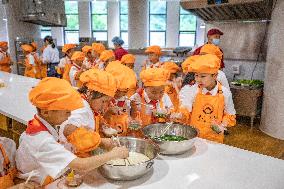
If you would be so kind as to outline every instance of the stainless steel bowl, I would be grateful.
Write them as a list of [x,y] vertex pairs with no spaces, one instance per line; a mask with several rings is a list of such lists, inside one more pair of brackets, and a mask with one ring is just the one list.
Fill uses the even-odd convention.
[[129,137],[119,137],[119,139],[121,146],[124,146],[128,148],[130,152],[136,152],[141,153],[145,155],[150,159],[149,161],[138,164],[125,166],[126,165],[113,165],[105,164],[99,168],[100,173],[105,177],[114,180],[133,180],[139,178],[147,173],[151,170],[154,163],[154,159],[157,157],[159,149],[155,144],[148,140]]
[[175,135],[179,136],[183,136],[189,140],[179,141],[161,141],[153,139],[153,137],[157,136],[157,137],[161,136],[162,133],[167,124],[152,124],[147,126],[142,129],[144,135],[150,138],[156,143],[157,143],[160,149],[160,153],[162,154],[169,155],[180,154],[184,153],[192,148],[194,145],[195,140],[198,134],[197,130],[191,126],[178,124],[174,124],[169,128],[165,134]]

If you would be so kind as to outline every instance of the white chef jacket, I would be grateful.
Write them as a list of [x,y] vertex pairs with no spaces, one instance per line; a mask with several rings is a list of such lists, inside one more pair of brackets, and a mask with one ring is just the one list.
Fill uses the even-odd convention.
[[[162,98],[162,100],[164,107],[161,107],[160,105],[160,101],[157,102],[157,110],[158,112],[165,108],[166,109],[172,109],[173,107],[173,105],[171,101],[169,96],[166,94],[164,94]],[[145,110],[147,115],[151,115],[154,109],[153,105],[149,102],[151,101],[148,96],[145,90],[142,92],[144,93],[144,97],[146,105]],[[141,111],[141,104],[142,100],[140,95],[137,93],[135,93],[131,98],[130,96],[130,100],[135,102],[138,108],[138,111]]]
[[69,72],[69,76],[71,84],[73,87],[77,87],[77,80],[75,78],[76,75],[79,70],[78,67],[72,65]]
[[59,52],[57,48],[56,47],[54,48],[53,49],[51,45],[48,45],[44,50],[42,56],[43,62],[44,64],[49,63],[58,63],[59,61]]
[[217,81],[219,81],[222,85],[223,86],[227,88],[229,91],[230,89],[229,83],[226,76],[224,72],[220,70],[218,70]]
[[23,179],[27,179],[32,171],[34,171],[34,175],[31,180],[41,184],[45,181],[46,177],[49,176],[56,179],[62,175],[67,170],[67,166],[75,159],[77,158],[74,154],[64,148],[65,147],[57,142],[59,137],[57,131],[48,123],[37,115],[36,115],[41,122],[45,125],[48,131],[42,131],[36,134],[30,135],[25,132],[21,134],[20,140],[20,144],[18,149],[16,153],[16,160],[17,168],[20,172],[19,177]]
[[64,57],[60,59],[60,63],[58,65],[59,68],[64,68],[65,66],[65,65],[69,63],[70,65],[72,63],[69,57],[67,56]]
[[[198,92],[198,84],[195,84],[191,86],[189,85],[184,86],[181,90],[179,94],[181,106],[187,108],[188,112],[192,112],[192,107],[195,101],[196,96]],[[222,90],[224,97],[224,102],[225,106],[224,109],[225,113],[229,114],[230,115],[235,115],[236,113],[234,106],[233,100],[232,99],[232,95],[230,91],[230,90],[223,86],[222,85]],[[212,96],[216,96],[218,91],[218,85],[217,85],[210,91],[203,87],[202,94],[207,94],[205,93],[210,92]]]

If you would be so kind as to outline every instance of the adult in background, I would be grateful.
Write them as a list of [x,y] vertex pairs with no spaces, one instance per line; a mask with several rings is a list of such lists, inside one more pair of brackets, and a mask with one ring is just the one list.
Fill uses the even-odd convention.
[[46,48],[44,48],[42,56],[42,60],[43,64],[47,64],[47,76],[50,77],[59,77],[59,75],[56,70],[57,65],[58,67],[59,61],[59,52],[55,45],[51,36],[47,36],[44,38],[44,42],[46,46]]
[[[220,49],[223,54],[223,51],[222,50],[219,46],[220,42],[220,39],[221,37],[224,33],[218,29],[214,28],[212,29],[210,29],[207,33],[208,42],[205,44],[212,44],[218,46]],[[201,46],[195,50],[193,54],[194,55],[200,55],[201,53],[201,48],[204,46]],[[221,64],[220,68],[223,69],[225,67],[224,62],[224,58],[223,56],[221,60]]]
[[115,59],[120,61],[123,56],[123,55],[128,54],[128,50],[127,52],[122,46],[124,43],[124,42],[121,38],[116,36],[116,37],[113,38],[112,41],[114,45],[115,49],[114,51],[115,57]]

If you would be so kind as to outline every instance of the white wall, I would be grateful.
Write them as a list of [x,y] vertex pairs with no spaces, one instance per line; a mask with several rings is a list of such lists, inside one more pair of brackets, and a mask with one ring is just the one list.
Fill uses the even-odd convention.
[[3,4],[1,2],[0,4],[0,41],[8,41],[8,37],[7,24],[7,20],[3,20],[3,19],[7,19],[5,8]]

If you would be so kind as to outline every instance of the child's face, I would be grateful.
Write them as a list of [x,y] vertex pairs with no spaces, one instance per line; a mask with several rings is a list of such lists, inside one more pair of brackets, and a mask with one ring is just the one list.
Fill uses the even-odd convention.
[[195,80],[200,87],[203,88],[211,88],[215,86],[217,77],[217,74],[211,74],[199,73],[195,73]]
[[96,51],[92,50],[92,55],[94,58],[98,58],[99,56],[99,55]]
[[39,112],[40,116],[44,119],[50,124],[53,126],[60,125],[65,121],[66,121],[71,114],[71,111],[67,110],[40,110]]
[[71,58],[74,52],[74,49],[69,49],[66,53],[69,58]]
[[159,100],[163,97],[165,90],[165,86],[156,86],[152,87],[153,86],[149,87],[146,87],[145,90],[150,100]]
[[99,114],[104,114],[107,110],[109,107],[110,102],[112,98],[113,97],[107,96],[103,96],[103,97],[95,99],[93,99],[89,100],[91,108],[96,112],[101,113]]
[[4,46],[5,47],[1,47],[0,49],[5,52],[8,50],[8,47]]
[[130,68],[130,69],[134,69],[134,64],[122,64],[124,65]]
[[172,73],[171,75],[170,73],[170,77],[169,80],[172,81],[176,78],[176,74]]
[[81,67],[83,63],[83,61],[79,60],[75,60],[74,63]]
[[149,53],[148,58],[150,62],[154,64],[155,63],[159,62],[159,60],[160,56],[156,54],[152,53]]
[[87,52],[86,56],[88,57],[86,58],[92,59],[93,57],[91,52]]
[[126,96],[126,95],[128,91],[129,90],[123,90],[125,91],[119,90],[117,90],[115,95],[114,98],[118,99],[124,96]]

